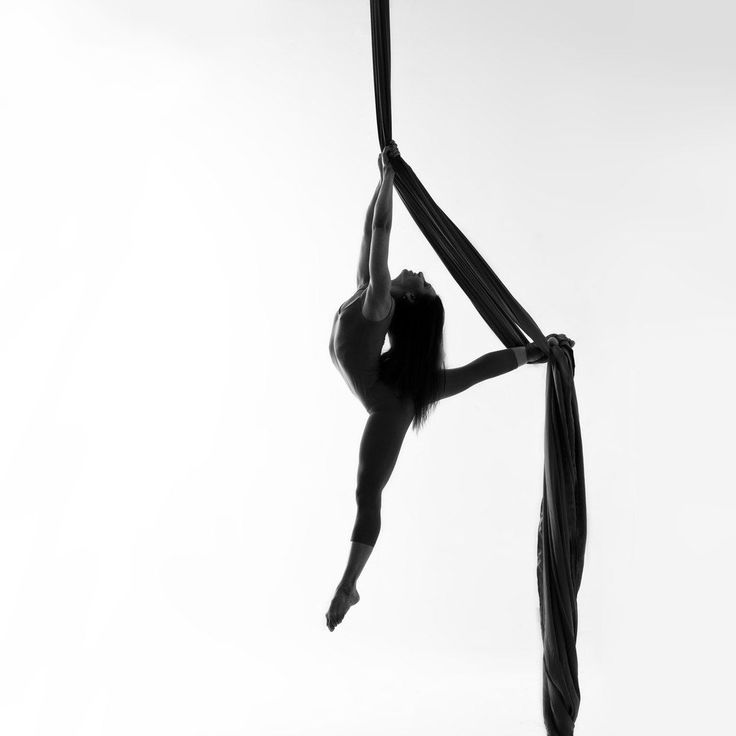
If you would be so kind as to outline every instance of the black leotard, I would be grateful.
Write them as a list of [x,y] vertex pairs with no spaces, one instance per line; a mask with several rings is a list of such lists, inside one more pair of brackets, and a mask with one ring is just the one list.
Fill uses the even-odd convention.
[[[362,313],[367,284],[360,287],[352,297],[335,314],[329,346],[331,358],[350,388],[369,413],[360,445],[356,495],[358,509],[351,541],[374,545],[380,530],[380,512],[382,491],[391,476],[407,430],[413,420],[413,403],[411,398],[400,397],[398,392],[377,378],[381,351],[395,306],[394,300],[387,316],[379,321],[367,320]],[[482,381],[517,368],[519,364],[513,348],[488,352],[464,366],[442,370],[442,389],[439,399],[455,395]]]
[[395,307],[395,301],[392,296],[391,308],[385,318],[379,321],[369,320],[362,314],[368,283],[358,288],[354,295],[342,305],[335,315],[329,345],[330,356],[350,389],[361,402],[369,413],[388,408],[395,408],[398,400],[406,407],[407,401],[399,399],[399,393],[378,379],[378,372],[380,355]]
[[392,473],[407,431],[413,418],[413,404],[378,378],[379,359],[395,305],[394,300],[386,317],[378,322],[363,317],[362,311],[367,285],[363,285],[335,314],[329,345],[330,356],[351,390],[361,402],[369,414],[360,444],[356,491],[357,513],[350,541],[374,546],[382,524],[380,512],[382,492]]

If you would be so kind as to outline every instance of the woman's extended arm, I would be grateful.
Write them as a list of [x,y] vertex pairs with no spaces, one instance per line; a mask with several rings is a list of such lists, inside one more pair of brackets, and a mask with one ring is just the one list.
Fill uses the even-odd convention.
[[381,184],[375,206],[372,226],[374,230],[378,228],[386,230],[390,230],[392,225],[392,208],[394,179],[395,173],[393,167],[389,165],[384,169]]
[[369,268],[369,258],[371,243],[375,204],[381,187],[381,181],[379,181],[368,208],[365,220],[359,260],[357,272],[357,286],[359,287],[367,283],[370,277]]
[[394,178],[395,173],[389,155],[398,155],[398,150],[395,143],[386,146],[381,153],[383,172],[382,179],[375,205],[372,226],[371,242],[369,258],[369,271],[370,281],[369,292],[366,298],[367,302],[375,301],[381,303],[390,302],[390,283],[391,279],[388,264],[388,256],[390,232],[392,224],[392,209]]
[[369,261],[369,274],[372,287],[375,292],[387,297],[389,292],[391,278],[388,263],[389,242],[391,226],[392,195],[394,176],[393,169],[383,171],[384,173],[375,206],[372,227]]
[[520,348],[511,348],[490,352],[459,368],[444,369],[442,379],[439,400],[455,395],[482,381],[498,376],[515,369],[526,362],[527,351],[525,346]]

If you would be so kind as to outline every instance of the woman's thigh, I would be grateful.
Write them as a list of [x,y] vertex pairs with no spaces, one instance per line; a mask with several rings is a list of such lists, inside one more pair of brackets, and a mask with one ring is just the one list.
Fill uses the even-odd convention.
[[362,396],[362,402],[369,414],[377,412],[396,412],[413,413],[413,404],[410,398],[406,397],[400,397],[393,388],[382,381],[378,380],[374,380],[369,386],[360,388],[360,393]]
[[406,433],[413,419],[413,415],[404,404],[398,403],[392,407],[370,412],[362,436],[359,451],[358,474],[358,490],[380,492],[388,481],[396,464]]

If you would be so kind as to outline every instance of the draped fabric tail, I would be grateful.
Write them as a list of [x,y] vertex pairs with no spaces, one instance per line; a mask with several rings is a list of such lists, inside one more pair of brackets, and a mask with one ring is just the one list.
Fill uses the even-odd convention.
[[[431,197],[407,162],[400,155],[392,159],[395,188],[411,216],[445,266],[499,340],[508,348],[528,344],[527,335],[547,356],[543,490],[537,544],[537,575],[543,648],[543,715],[548,736],[572,736],[580,702],[576,648],[577,628],[577,596],[582,576],[586,536],[586,513],[582,442],[574,383],[575,364],[572,346],[547,339],[533,319],[513,296],[478,251]],[[378,135],[381,150],[392,141],[391,96],[390,17],[388,0],[370,0],[374,82]]]
[[576,397],[573,380],[574,362],[572,350],[554,347],[556,365],[567,365],[569,381],[562,371],[555,373],[552,360],[548,366],[546,388],[543,494],[541,506],[537,548],[537,575],[543,648],[543,712],[547,733],[551,736],[567,736],[572,734],[580,703],[576,642],[578,622],[576,597],[581,583],[586,536],[586,514],[582,446]]

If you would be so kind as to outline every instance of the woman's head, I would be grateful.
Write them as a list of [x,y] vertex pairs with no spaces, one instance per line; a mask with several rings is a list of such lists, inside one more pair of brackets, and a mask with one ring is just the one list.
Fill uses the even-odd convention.
[[396,278],[391,281],[391,294],[398,298],[405,298],[412,303],[418,295],[426,294],[435,298],[437,294],[432,286],[425,280],[421,271],[418,273],[405,269]]
[[438,399],[442,369],[444,365],[443,332],[444,324],[444,306],[432,286],[425,281],[421,272],[402,271],[401,275],[392,281],[392,293],[396,298],[396,305],[388,330],[391,347],[381,357],[379,376],[385,382],[397,387],[402,395],[412,396],[415,410],[413,426],[417,430],[421,427]]

